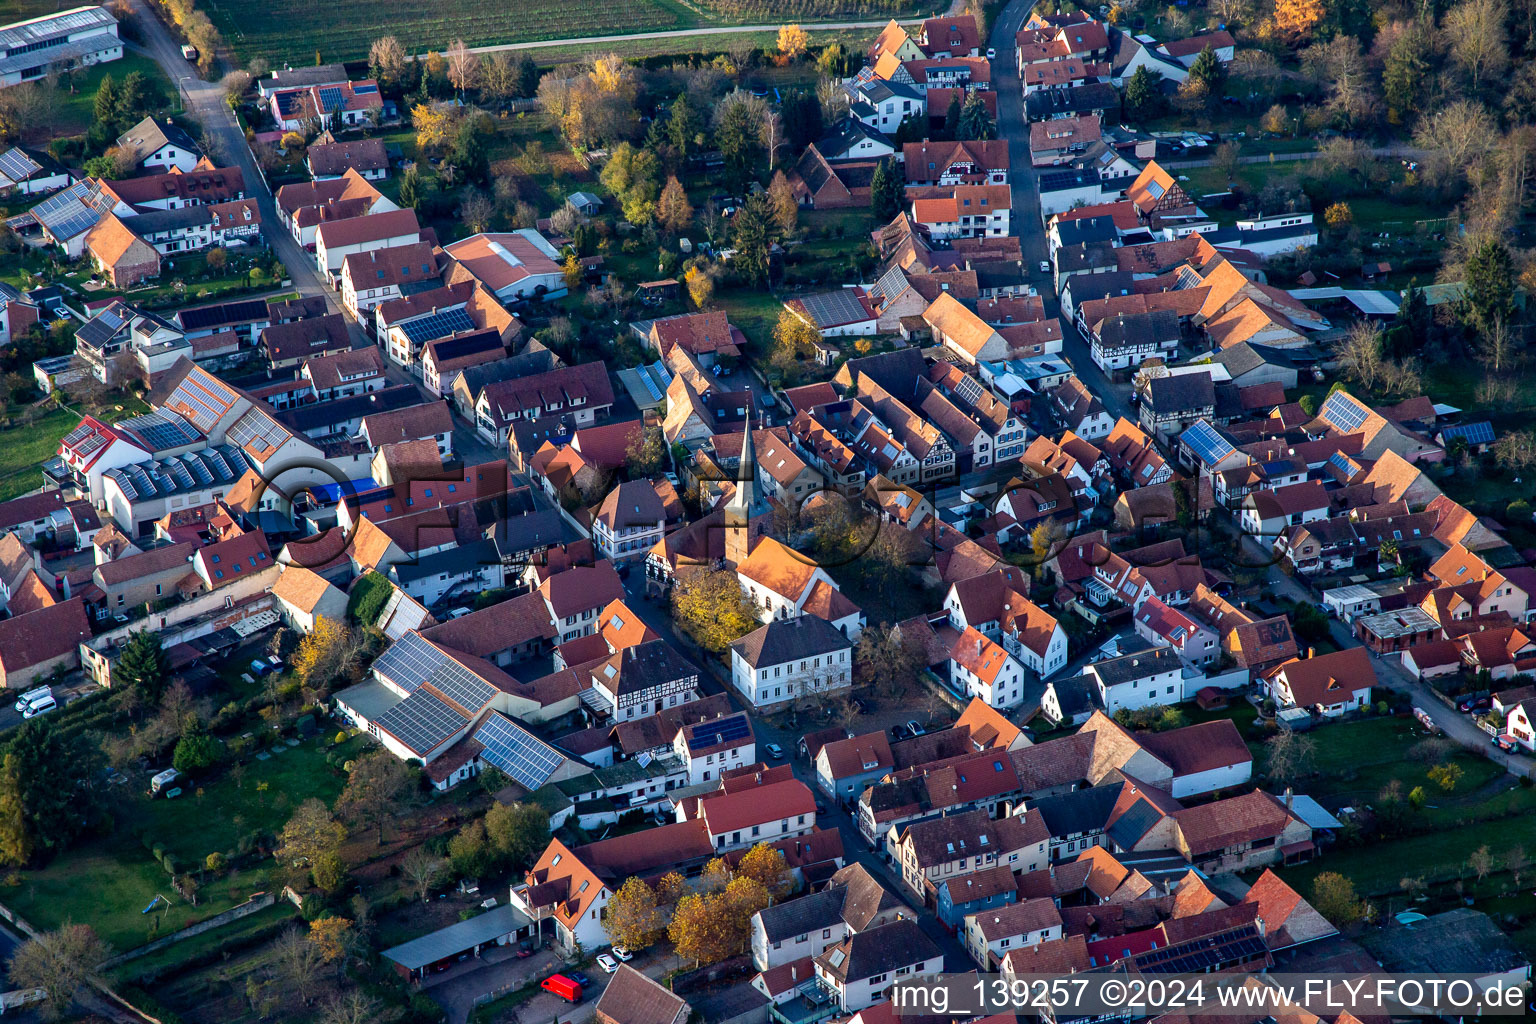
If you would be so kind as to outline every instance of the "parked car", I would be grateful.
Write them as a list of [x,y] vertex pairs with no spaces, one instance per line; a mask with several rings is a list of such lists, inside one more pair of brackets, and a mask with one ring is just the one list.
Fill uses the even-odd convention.
[[861,715],[869,715],[869,707],[867,703],[860,698],[853,698],[851,702],[856,712]]
[[765,746],[766,752],[771,759],[778,760],[782,760],[785,756],[781,747],[778,744],[770,743]]
[[1458,707],[1462,712],[1469,713],[1476,713],[1488,710],[1491,706],[1491,702],[1489,698],[1485,696],[1483,697],[1467,697],[1458,703]]
[[607,954],[599,954],[596,958],[597,965],[606,973],[612,974],[616,972],[618,968],[618,962],[611,956]]
[[611,948],[611,954],[621,962],[627,962],[632,959],[632,955],[625,946],[616,945]]
[[[585,989],[591,986],[591,981],[582,971],[576,970],[566,972],[567,976],[576,982]],[[599,961],[600,963],[602,958],[600,955]]]
[[1040,272],[1044,274],[1050,274],[1051,270],[1051,264],[1047,261],[1042,260],[1039,264]]
[[906,727],[898,724],[890,727],[889,732],[892,741],[900,741],[912,735]]
[[544,979],[541,984],[541,988],[552,993],[573,1004],[580,1003],[583,998],[583,988],[571,978],[561,974],[555,974]]
[[925,734],[925,729],[914,720],[911,720],[906,723],[906,728],[909,732],[911,736],[915,737],[920,736]]

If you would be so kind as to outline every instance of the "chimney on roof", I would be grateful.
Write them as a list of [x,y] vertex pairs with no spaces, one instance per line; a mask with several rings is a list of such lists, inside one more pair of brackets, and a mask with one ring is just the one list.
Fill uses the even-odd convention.
[[1315,648],[1309,646],[1307,650],[1307,657],[1310,659],[1315,656]]

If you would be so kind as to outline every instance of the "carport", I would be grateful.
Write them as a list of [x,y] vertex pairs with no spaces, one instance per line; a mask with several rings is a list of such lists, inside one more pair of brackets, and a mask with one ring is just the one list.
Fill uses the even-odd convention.
[[397,972],[409,980],[416,980],[470,956],[478,956],[483,947],[504,944],[529,936],[532,926],[532,920],[508,903],[465,921],[459,922],[384,951],[381,955],[395,963]]

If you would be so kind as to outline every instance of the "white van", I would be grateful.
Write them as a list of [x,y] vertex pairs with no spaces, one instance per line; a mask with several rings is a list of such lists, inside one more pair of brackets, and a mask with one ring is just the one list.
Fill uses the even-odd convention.
[[52,698],[51,686],[46,685],[22,693],[14,705],[14,710],[24,713],[29,706],[45,697]]
[[57,705],[53,697],[49,695],[34,702],[22,711],[23,719],[30,719],[55,709]]

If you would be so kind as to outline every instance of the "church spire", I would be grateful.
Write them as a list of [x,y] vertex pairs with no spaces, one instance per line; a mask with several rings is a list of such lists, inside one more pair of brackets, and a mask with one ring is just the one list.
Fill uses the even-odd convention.
[[734,567],[745,561],[751,547],[749,524],[753,516],[760,511],[756,506],[756,458],[751,423],[751,395],[749,391],[747,413],[734,493],[725,510],[726,546],[726,560]]

